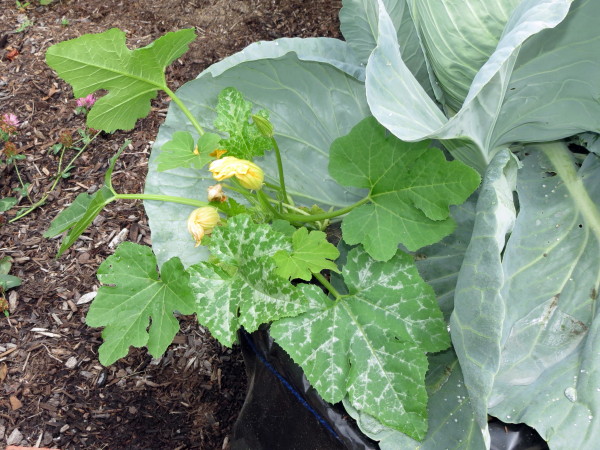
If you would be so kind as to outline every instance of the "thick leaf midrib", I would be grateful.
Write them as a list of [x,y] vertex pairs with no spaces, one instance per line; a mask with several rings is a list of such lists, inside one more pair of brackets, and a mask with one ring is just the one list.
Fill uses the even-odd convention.
[[[371,342],[362,326],[353,312],[350,306],[346,301],[339,302],[339,304],[346,312],[355,326],[355,333],[358,332],[367,346],[371,355],[375,358],[381,374],[387,380],[387,385],[392,387],[391,391],[396,393],[396,389],[393,388],[394,386],[393,380],[389,380],[388,373],[385,369],[385,366],[378,356],[375,349],[371,344]],[[396,402],[405,414],[406,410],[404,409],[402,400],[396,394]],[[348,351],[352,351],[351,347]]]
[[[156,294],[162,289],[166,287],[161,281],[153,280],[151,284],[147,285],[142,289],[138,291],[133,295],[128,295],[125,293],[115,292],[111,292],[111,297],[127,297],[124,301],[113,304],[110,308],[102,309],[104,315],[116,312],[117,313],[125,307],[131,304],[135,306],[134,310],[136,310],[136,315],[140,316],[146,310],[147,306],[153,299]],[[144,302],[139,302],[139,298],[143,298],[142,294],[148,292],[150,289],[150,292],[155,291],[142,310],[138,312],[140,305],[144,304]],[[119,287],[105,286],[105,288],[114,289],[119,289]],[[157,290],[157,284],[163,284],[163,286],[159,286]],[[142,277],[137,279],[143,279]]]
[[[54,57],[64,59],[62,60],[77,63],[92,68],[100,69],[112,73],[122,76],[122,77],[134,79],[150,85],[155,86],[159,89],[163,90],[167,87],[164,81],[160,84],[154,82],[144,78],[131,74],[132,73],[123,72],[113,68],[110,68],[86,61],[68,57],[64,56],[53,55]],[[66,73],[80,71],[83,69],[80,67],[74,69],[63,72],[63,77]],[[162,75],[164,79],[164,72]]]

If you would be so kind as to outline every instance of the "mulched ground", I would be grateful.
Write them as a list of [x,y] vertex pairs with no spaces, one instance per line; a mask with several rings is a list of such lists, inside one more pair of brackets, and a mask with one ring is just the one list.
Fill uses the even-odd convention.
[[[245,374],[239,351],[221,347],[190,317],[181,317],[182,330],[162,359],[152,359],[145,350],[133,349],[128,356],[109,367],[102,367],[96,359],[101,330],[87,328],[83,321],[89,305],[85,300],[99,286],[95,276],[98,265],[113,252],[108,244],[117,236],[136,242],[151,244],[151,234],[140,202],[113,203],[71,249],[59,259],[54,259],[59,241],[43,239],[42,234],[56,214],[83,192],[94,192],[101,184],[108,160],[127,138],[133,141],[118,162],[113,180],[119,192],[142,192],[149,152],[168,105],[163,95],[154,101],[151,116],[139,122],[134,131],[99,136],[81,157],[70,177],[62,181],[43,207],[18,221],[10,222],[17,212],[16,208],[0,214],[0,258],[13,257],[12,274],[23,278],[22,286],[7,293],[10,317],[0,316],[0,444],[56,447],[62,449],[148,449],[227,448],[228,435],[245,396]],[[15,113],[22,121],[15,143],[26,159],[17,163],[23,180],[31,184],[28,195],[36,202],[51,186],[58,162],[51,149],[63,132],[77,137],[77,129],[84,127],[83,116],[74,114],[75,103],[71,91],[44,63],[44,51],[53,43],[114,27],[126,30],[130,47],[143,46],[168,31],[195,26],[199,37],[189,52],[168,69],[167,78],[173,90],[192,78],[207,66],[257,40],[267,40],[287,36],[339,36],[337,16],[341,0],[200,0],[126,1],[113,0],[55,1],[46,7],[33,0],[30,6],[19,10],[14,1],[0,0],[0,114]],[[15,168],[0,164],[0,198],[15,195],[11,190],[19,185]],[[22,198],[19,206],[27,206],[30,200]]]

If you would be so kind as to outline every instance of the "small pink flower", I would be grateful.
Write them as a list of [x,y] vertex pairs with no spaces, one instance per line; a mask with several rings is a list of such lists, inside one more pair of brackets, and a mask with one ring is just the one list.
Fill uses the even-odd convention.
[[88,109],[92,107],[94,104],[96,100],[95,96],[92,94],[90,94],[85,97],[76,99],[76,106],[79,107],[84,107]]
[[18,127],[20,123],[16,115],[11,113],[6,113],[8,114],[3,114],[2,119],[2,120],[6,125],[14,127]]

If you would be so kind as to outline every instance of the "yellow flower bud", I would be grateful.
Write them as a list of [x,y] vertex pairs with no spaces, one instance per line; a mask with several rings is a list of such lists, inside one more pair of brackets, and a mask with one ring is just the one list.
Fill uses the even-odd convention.
[[225,149],[216,149],[210,153],[209,152],[209,156],[219,159],[223,154],[227,153],[227,150]]
[[264,174],[261,168],[249,161],[240,159],[233,157],[226,157],[216,160],[211,163],[208,170],[213,173],[213,176],[218,182],[235,176],[243,187],[253,190],[257,190],[261,189],[264,179]]
[[224,193],[222,189],[222,185],[220,184],[215,184],[217,185],[209,186],[208,189],[208,193],[207,198],[209,202],[224,202],[227,200],[227,196]]
[[188,218],[187,224],[188,230],[196,242],[195,246],[200,245],[201,241],[205,234],[210,234],[215,226],[219,223],[220,217],[216,208],[212,207],[201,207],[193,211]]

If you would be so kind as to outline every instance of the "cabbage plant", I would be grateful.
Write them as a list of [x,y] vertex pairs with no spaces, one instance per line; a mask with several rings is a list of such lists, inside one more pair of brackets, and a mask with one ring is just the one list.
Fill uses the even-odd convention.
[[[48,62],[75,87],[79,97],[103,88],[110,91],[89,113],[90,126],[101,129],[131,128],[148,110],[148,100],[161,88],[174,99],[154,145],[144,195],[116,194],[109,181],[93,198],[83,197],[53,224],[48,236],[70,229],[60,250],[71,244],[105,204],[121,198],[143,198],[152,230],[153,252],[125,243],[100,269],[101,290],[87,319],[92,326],[106,326],[101,357],[108,364],[124,354],[130,345],[143,346],[160,355],[178,328],[167,311],[195,312],[221,342],[230,346],[240,325],[251,331],[268,322],[273,337],[305,371],[307,378],[326,400],[343,402],[365,432],[380,442],[381,448],[489,448],[488,413],[506,422],[531,424],[553,448],[592,448],[599,439],[600,380],[596,310],[600,272],[599,153],[600,111],[600,36],[594,31],[600,3],[593,0],[344,0],[340,18],[344,41],[329,38],[287,39],[256,43],[210,67],[175,92],[169,90],[161,70],[183,52],[192,35],[182,30],[130,54],[124,50],[124,37],[113,31],[48,51]],[[271,217],[235,213],[247,195],[229,205],[227,225],[216,229],[207,246],[193,247],[184,224],[214,180],[203,168],[210,152],[222,144],[223,133],[246,144],[269,136],[281,150],[249,154],[265,172],[266,185],[279,186],[279,211]],[[342,218],[343,241],[336,253],[306,227],[294,230],[300,219],[285,209],[294,206],[317,221]],[[266,272],[289,278],[314,276],[326,293],[310,284],[291,287]],[[137,261],[138,284],[116,291],[123,273],[131,272]],[[95,48],[125,57],[121,64],[86,51]],[[141,319],[134,334],[126,325],[134,309]],[[104,83],[89,81],[101,65],[106,70]],[[120,310],[120,326],[112,313],[114,303],[134,305]],[[453,342],[450,349],[440,326],[442,314]],[[136,293],[148,290],[163,312]],[[403,183],[420,187],[404,198]],[[483,178],[478,190],[463,202],[478,183],[475,171]],[[292,229],[272,217],[288,218]],[[74,58],[76,44],[87,50]],[[440,311],[431,306],[434,291]],[[319,273],[330,269],[330,280]]]

